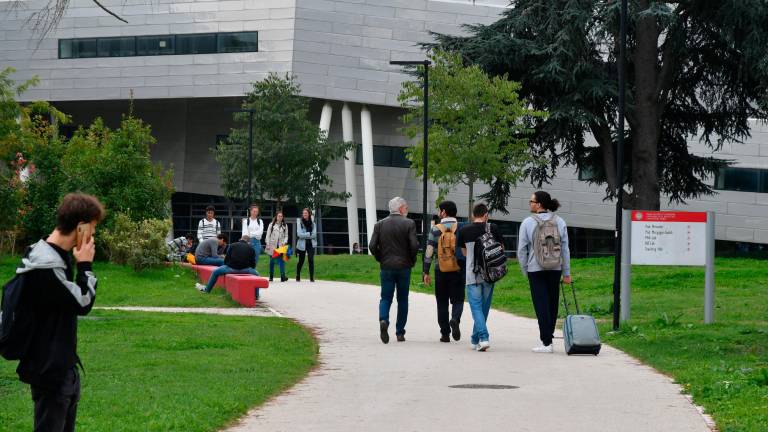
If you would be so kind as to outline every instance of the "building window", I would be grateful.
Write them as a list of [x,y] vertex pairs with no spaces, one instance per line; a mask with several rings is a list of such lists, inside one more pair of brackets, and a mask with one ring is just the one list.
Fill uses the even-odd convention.
[[258,52],[258,32],[237,32],[233,33],[217,33],[140,36],[72,39],[59,39],[59,58],[66,59],[104,57],[150,56],[161,55],[188,54],[204,54],[242,52]]
[[749,192],[768,193],[768,169],[725,167],[718,172],[715,177],[715,189],[720,190]]
[[[410,162],[407,158],[405,151],[407,147],[377,146],[373,146],[373,158],[374,166],[407,168],[410,168]],[[362,146],[358,144],[356,154],[356,164],[362,165]]]
[[241,33],[237,33],[219,34],[218,40],[217,51],[220,53],[243,52],[250,52],[257,51],[258,43],[258,36],[257,32],[245,32]]
[[172,34],[168,36],[140,36],[136,38],[136,47],[137,51],[136,55],[141,56],[164,55],[171,55],[175,54],[175,38]]

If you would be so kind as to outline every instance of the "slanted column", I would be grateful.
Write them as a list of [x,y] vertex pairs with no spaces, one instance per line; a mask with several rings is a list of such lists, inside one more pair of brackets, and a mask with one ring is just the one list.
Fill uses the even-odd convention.
[[[332,117],[332,106],[330,102],[326,101],[322,109],[319,127],[326,135],[328,138]],[[324,236],[322,224],[321,206],[317,206],[314,210],[318,236],[317,241],[319,250],[323,250],[324,242]]]
[[373,158],[373,149],[372,126],[371,113],[365,105],[361,108],[361,131],[362,139],[363,161],[364,186],[366,218],[367,237],[369,244],[373,233],[374,226],[377,220],[376,211],[375,180]]
[[[346,154],[346,159],[344,162],[346,192],[350,195],[347,204],[348,232],[349,247],[349,253],[353,254],[353,243],[360,243],[358,217],[358,202],[355,167],[356,155],[356,148],[353,146]],[[347,143],[354,141],[354,134],[352,117],[352,113],[347,103],[344,103],[342,109],[342,131],[343,141]]]

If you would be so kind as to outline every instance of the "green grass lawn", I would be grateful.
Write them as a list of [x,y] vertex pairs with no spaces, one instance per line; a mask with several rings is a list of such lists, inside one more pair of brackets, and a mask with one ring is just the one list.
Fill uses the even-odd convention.
[[[259,404],[302,378],[315,363],[317,347],[313,338],[305,329],[290,320],[270,317],[228,317],[197,314],[173,314],[103,311],[93,311],[90,315],[80,320],[79,349],[85,369],[82,379],[82,399],[79,406],[78,431],[214,431],[239,418],[251,407]],[[16,362],[0,361],[0,431],[32,430],[32,403],[28,386],[20,383],[15,374]]]
[[[297,382],[315,365],[318,348],[314,339],[306,329],[288,319],[267,317],[231,317],[197,314],[173,314],[95,310],[79,321],[79,352],[85,367],[78,418],[78,431],[215,431],[238,419],[248,410]],[[221,289],[207,296],[195,290],[193,273],[177,267],[150,270],[138,274],[126,267],[96,262],[95,270],[99,278],[97,306],[122,305],[212,307],[237,307]],[[32,402],[28,386],[19,382],[15,372],[17,363],[0,359],[0,431],[32,430]],[[0,257],[0,278],[4,281],[11,277],[18,258]]]
[[[632,319],[618,332],[611,332],[613,258],[572,260],[572,271],[581,307],[599,320],[603,340],[671,376],[701,405],[714,417],[721,432],[749,431],[768,432],[768,260],[721,258],[716,260],[715,325],[703,325],[704,268],[682,267],[634,266],[632,278]],[[317,278],[322,279],[378,284],[378,267],[373,258],[366,256],[326,256],[316,256]],[[534,316],[527,282],[513,260],[509,275],[496,286],[493,302],[494,308],[530,317]],[[412,275],[412,290],[431,293],[433,289],[420,283],[420,265]],[[531,344],[536,343],[538,334],[531,334]]]

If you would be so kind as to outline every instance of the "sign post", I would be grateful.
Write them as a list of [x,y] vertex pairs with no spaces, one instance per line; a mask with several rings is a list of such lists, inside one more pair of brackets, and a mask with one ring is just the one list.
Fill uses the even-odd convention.
[[[622,246],[630,250],[631,264],[646,265],[705,266],[705,303],[704,320],[707,324],[714,322],[714,276],[715,220],[714,212],[639,211],[631,210],[631,233],[623,239],[627,242]],[[621,310],[622,320],[628,320],[630,315],[630,269],[628,264],[622,271],[622,289]],[[628,248],[627,243],[632,244]]]

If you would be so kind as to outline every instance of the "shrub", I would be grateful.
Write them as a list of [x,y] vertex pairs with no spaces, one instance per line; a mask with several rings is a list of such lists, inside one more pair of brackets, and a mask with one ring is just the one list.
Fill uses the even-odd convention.
[[114,218],[114,227],[104,230],[102,237],[107,249],[107,255],[110,261],[118,264],[129,265],[137,271],[160,265],[165,261],[167,254],[166,237],[172,226],[171,221],[166,219],[147,219],[136,222],[132,221],[129,215],[124,213],[117,213]]

